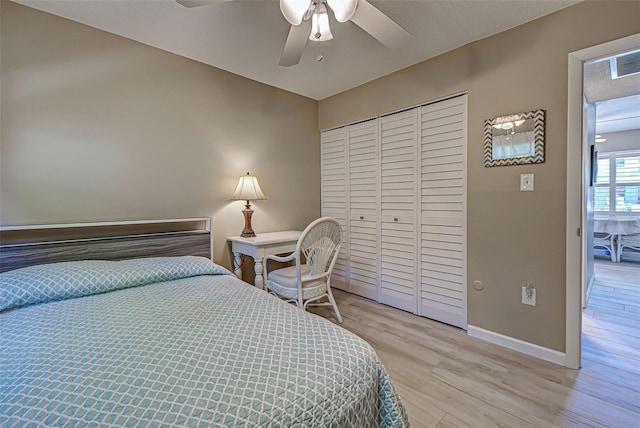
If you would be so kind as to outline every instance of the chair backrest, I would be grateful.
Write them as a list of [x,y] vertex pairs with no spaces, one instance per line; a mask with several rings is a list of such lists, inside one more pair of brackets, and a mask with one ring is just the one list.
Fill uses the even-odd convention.
[[635,247],[640,247],[640,234],[623,234],[620,238],[621,244],[626,247],[637,248]]
[[330,217],[322,217],[309,224],[302,233],[297,244],[297,248],[298,254],[305,256],[306,263],[311,269],[310,274],[312,277],[331,272],[332,269],[343,241],[342,227],[336,220]]

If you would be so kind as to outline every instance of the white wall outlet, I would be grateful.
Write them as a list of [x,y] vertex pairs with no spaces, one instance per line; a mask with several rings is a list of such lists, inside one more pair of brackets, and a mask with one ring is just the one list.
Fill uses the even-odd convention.
[[521,174],[520,177],[520,191],[534,191],[534,176],[533,172],[528,174]]
[[532,287],[528,288],[527,286],[523,286],[522,289],[522,304],[533,306],[536,306],[536,289]]

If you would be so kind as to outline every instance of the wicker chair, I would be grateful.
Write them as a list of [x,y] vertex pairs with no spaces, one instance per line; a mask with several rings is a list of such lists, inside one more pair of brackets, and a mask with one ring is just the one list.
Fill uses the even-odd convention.
[[614,241],[614,235],[606,233],[595,232],[594,235],[594,245],[593,243],[594,248],[598,247],[607,249],[610,253],[611,261],[614,262],[619,261],[619,256],[616,255],[617,252],[616,251]]
[[[263,260],[263,271],[267,273],[266,285],[269,292],[292,303],[305,310],[310,306],[332,306],[338,322],[342,324],[342,319],[336,303],[331,291],[330,281],[332,271],[336,262],[343,240],[342,226],[334,219],[329,217],[323,217],[314,221],[306,227],[299,238],[295,252],[286,257],[272,256],[266,256]],[[268,272],[267,267],[268,260],[273,260],[279,262],[287,262],[296,261],[294,265]],[[329,301],[321,302],[325,297]]]
[[621,260],[622,252],[624,248],[627,248],[640,251],[640,234],[632,234],[624,235],[624,234],[619,237],[617,244],[617,261],[620,262]]

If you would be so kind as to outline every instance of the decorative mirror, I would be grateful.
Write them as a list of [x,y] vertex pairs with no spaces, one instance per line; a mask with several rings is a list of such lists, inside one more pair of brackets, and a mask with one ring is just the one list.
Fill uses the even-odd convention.
[[545,126],[545,110],[540,110],[533,111],[488,119],[484,123],[484,167],[544,163]]

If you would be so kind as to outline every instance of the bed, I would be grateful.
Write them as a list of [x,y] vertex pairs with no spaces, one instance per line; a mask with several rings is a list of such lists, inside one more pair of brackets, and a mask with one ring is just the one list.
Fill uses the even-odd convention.
[[235,278],[230,272],[202,256],[174,255],[116,260],[77,260],[21,267],[0,273],[0,426],[270,426],[397,427],[408,426],[407,414],[391,380],[371,347],[364,340],[322,318],[300,310]]

